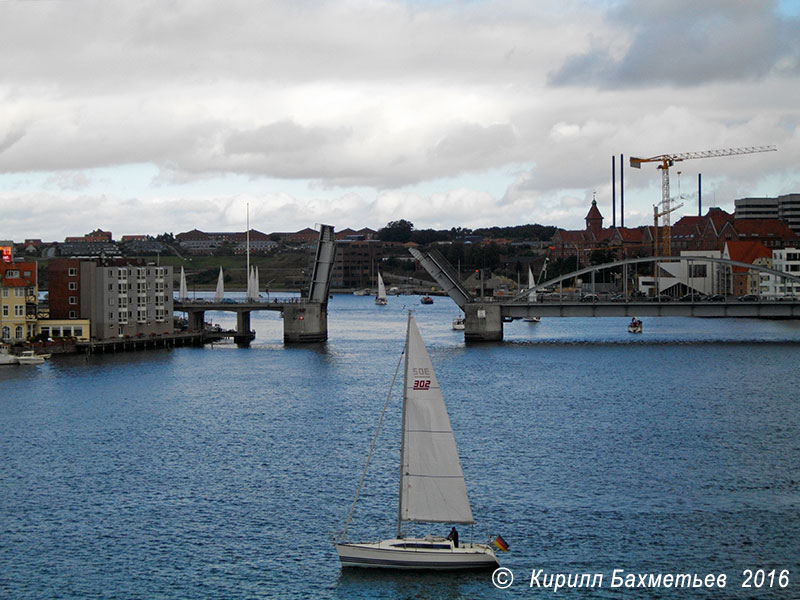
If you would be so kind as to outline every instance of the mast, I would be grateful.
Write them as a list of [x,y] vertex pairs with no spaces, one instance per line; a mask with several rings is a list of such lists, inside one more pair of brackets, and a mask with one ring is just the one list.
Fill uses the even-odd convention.
[[406,415],[407,389],[408,359],[408,353],[409,337],[411,318],[411,310],[408,311],[407,333],[404,354],[405,358],[404,371],[403,400],[401,418],[401,432],[400,465],[399,489],[398,500],[398,512],[397,535],[398,539],[402,537],[402,497],[403,475],[405,455],[405,437]]
[[250,262],[250,248],[249,213],[249,203],[246,203],[246,256],[247,270],[248,284],[246,298],[248,301],[252,299],[249,297],[251,294],[251,288],[250,281],[251,283]]

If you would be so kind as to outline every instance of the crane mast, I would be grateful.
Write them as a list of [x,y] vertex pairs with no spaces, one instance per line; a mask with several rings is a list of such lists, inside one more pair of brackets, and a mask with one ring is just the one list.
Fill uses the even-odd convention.
[[[671,208],[669,173],[669,167],[673,166],[675,162],[692,159],[720,157],[765,152],[778,150],[774,144],[769,146],[754,146],[746,147],[660,155],[647,158],[630,157],[630,167],[641,168],[641,163],[652,162],[658,162],[657,168],[661,170],[662,180],[662,194],[660,206],[660,211],[656,209],[654,213],[662,217],[663,233],[663,253],[666,257],[671,255],[671,232],[670,213],[678,207]],[[658,228],[656,222],[656,237]]]

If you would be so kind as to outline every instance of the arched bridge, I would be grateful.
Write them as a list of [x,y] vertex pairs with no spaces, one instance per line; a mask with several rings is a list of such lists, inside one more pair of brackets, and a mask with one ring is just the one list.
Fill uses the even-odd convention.
[[[686,276],[680,279],[680,284],[689,291],[698,289],[701,277],[688,277],[692,272],[691,265],[699,263],[721,265],[720,276],[723,280],[715,285],[726,285],[730,267],[742,267],[800,285],[800,277],[758,265],[718,258],[696,256],[635,258],[592,266],[545,281],[512,297],[479,298],[474,296],[464,287],[452,266],[435,250],[424,254],[412,248],[411,253],[464,312],[466,317],[465,340],[470,341],[497,341],[502,339],[502,324],[515,319],[538,317],[646,317],[672,316],[693,317],[732,317],[800,319],[800,296],[769,297],[737,298],[727,294],[715,297],[715,301],[695,297],[692,291],[684,302],[658,294],[652,297],[639,297],[628,286],[630,268],[649,263],[687,263]],[[597,273],[609,269],[620,270],[621,290],[616,296],[596,295],[592,292]],[[589,294],[586,298],[565,285],[585,276],[589,277]],[[655,290],[663,289],[658,284],[671,278],[658,272],[662,269],[657,266],[653,281]],[[721,288],[713,289],[713,279],[711,292],[719,292]]]

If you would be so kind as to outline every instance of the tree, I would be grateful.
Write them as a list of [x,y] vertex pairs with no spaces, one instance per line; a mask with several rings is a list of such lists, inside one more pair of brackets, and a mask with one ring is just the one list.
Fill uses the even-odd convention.
[[379,229],[377,233],[378,237],[381,241],[408,242],[411,238],[411,233],[414,227],[412,223],[404,219],[401,219],[396,221],[391,221],[383,228]]

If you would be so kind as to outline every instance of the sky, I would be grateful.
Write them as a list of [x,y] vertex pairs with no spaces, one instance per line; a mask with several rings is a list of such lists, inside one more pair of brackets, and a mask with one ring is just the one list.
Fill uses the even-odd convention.
[[[342,228],[381,227],[393,220],[407,219],[418,229],[537,223],[582,229],[593,195],[609,226],[612,220],[612,157],[625,156],[625,226],[647,225],[661,196],[661,175],[654,162],[632,170],[627,158],[775,144],[779,151],[683,161],[670,170],[673,196],[685,204],[671,218],[697,213],[697,174],[702,173],[702,204],[732,211],[734,198],[800,193],[800,1],[650,0],[139,0],[0,0],[0,239],[58,241],[102,227],[115,235],[244,230],[248,212],[251,227],[265,232],[294,231],[323,222]],[[617,180],[617,225],[621,223]]]

